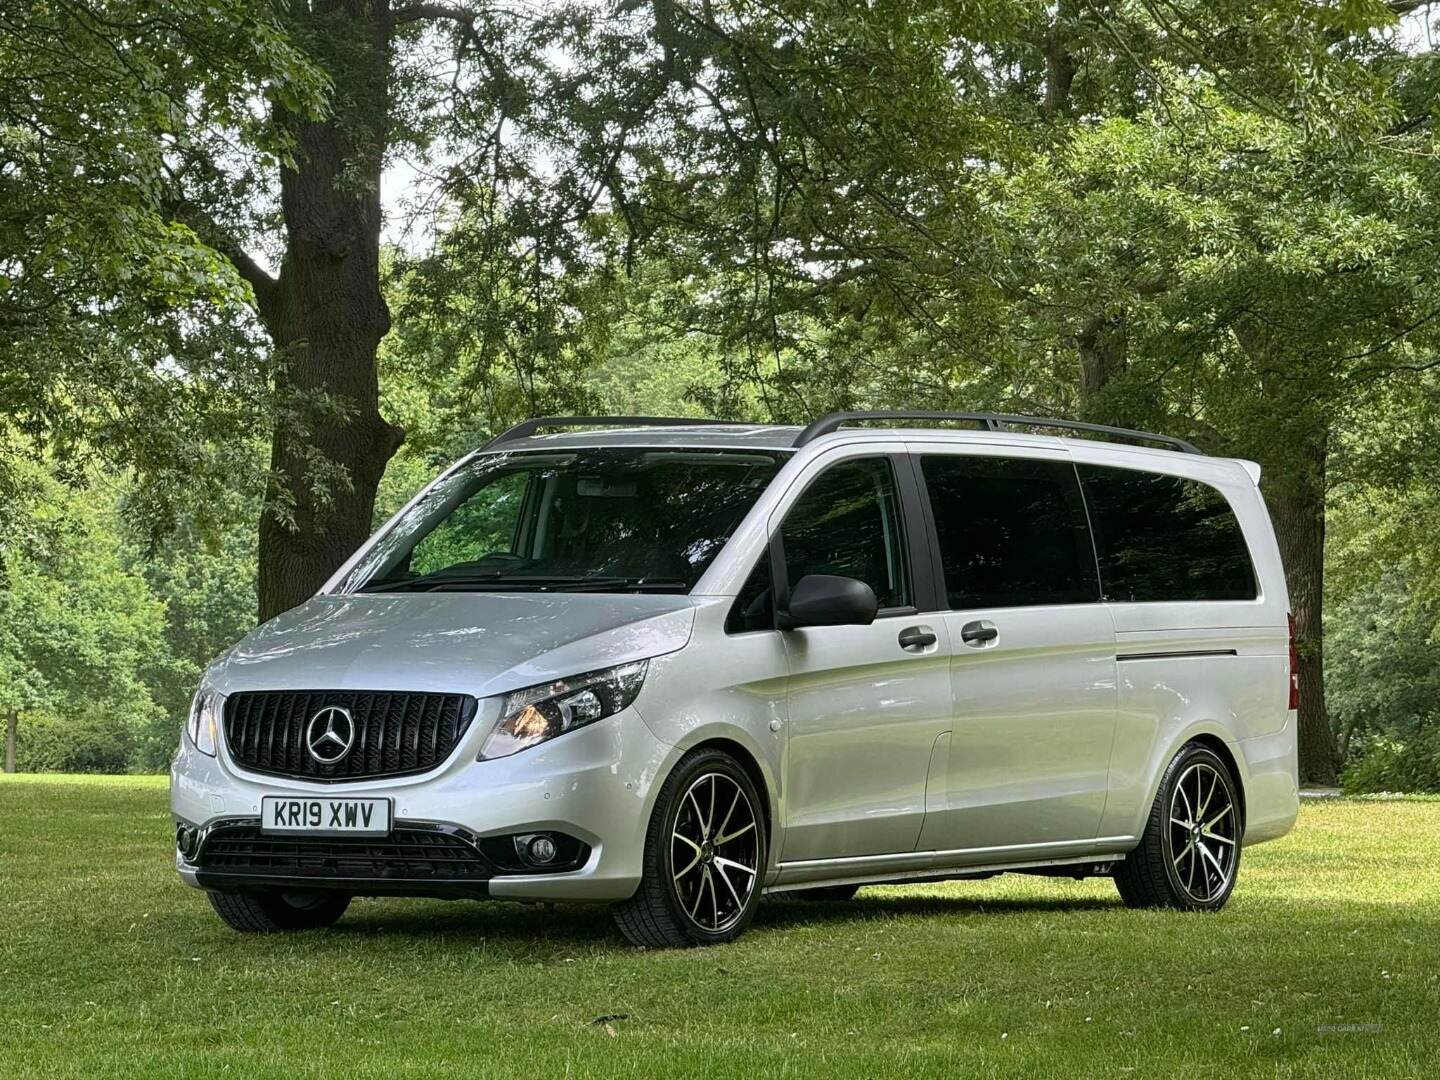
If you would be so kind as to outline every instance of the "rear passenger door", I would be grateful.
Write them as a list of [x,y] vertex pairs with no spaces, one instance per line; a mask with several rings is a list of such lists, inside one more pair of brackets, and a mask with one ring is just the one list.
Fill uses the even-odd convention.
[[957,861],[983,863],[1002,857],[1037,857],[1084,851],[1097,836],[1105,802],[1116,715],[1115,637],[1111,617],[1101,601],[1095,556],[1076,473],[1071,461],[1043,451],[963,452],[921,452],[914,459],[932,510],[935,557],[943,572],[945,620],[951,642],[952,724],[945,769],[932,771],[920,849],[965,852]]

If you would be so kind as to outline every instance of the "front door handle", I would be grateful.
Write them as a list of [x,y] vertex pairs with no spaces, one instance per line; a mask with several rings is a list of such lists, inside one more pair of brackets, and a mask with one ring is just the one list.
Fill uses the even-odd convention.
[[993,623],[987,620],[978,620],[963,625],[961,632],[961,639],[966,645],[977,648],[983,648],[998,639],[998,630]]
[[921,652],[937,643],[938,639],[936,634],[927,626],[910,626],[901,631],[898,637],[898,641],[903,650],[914,652]]

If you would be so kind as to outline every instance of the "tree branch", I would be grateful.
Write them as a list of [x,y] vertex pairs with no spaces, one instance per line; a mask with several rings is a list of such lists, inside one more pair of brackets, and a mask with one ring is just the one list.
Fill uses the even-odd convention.
[[416,2],[403,5],[392,10],[390,17],[393,24],[402,24],[427,20],[447,20],[472,26],[479,13],[472,10],[443,3]]
[[169,214],[173,220],[188,227],[205,243],[227,259],[242,279],[250,285],[254,293],[261,318],[268,323],[274,311],[280,285],[279,280],[267,272],[254,257],[249,254],[232,234],[224,228],[208,213],[193,203],[181,200],[173,203],[169,209]]

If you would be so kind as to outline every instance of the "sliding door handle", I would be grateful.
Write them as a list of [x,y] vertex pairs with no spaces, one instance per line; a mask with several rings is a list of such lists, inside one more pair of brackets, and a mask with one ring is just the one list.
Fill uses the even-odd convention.
[[903,650],[914,652],[921,652],[935,645],[939,639],[930,627],[924,626],[911,626],[901,631],[898,637],[898,641]]
[[976,648],[983,648],[995,642],[998,637],[998,630],[995,625],[987,620],[978,620],[963,625],[961,632],[961,640],[968,646]]

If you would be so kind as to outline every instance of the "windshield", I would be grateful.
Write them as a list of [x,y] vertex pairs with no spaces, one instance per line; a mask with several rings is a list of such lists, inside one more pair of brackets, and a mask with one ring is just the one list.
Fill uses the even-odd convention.
[[376,543],[346,579],[345,591],[641,591],[685,593],[691,589],[784,462],[785,454],[765,451],[684,450],[599,448],[574,451],[484,455],[441,481]]

